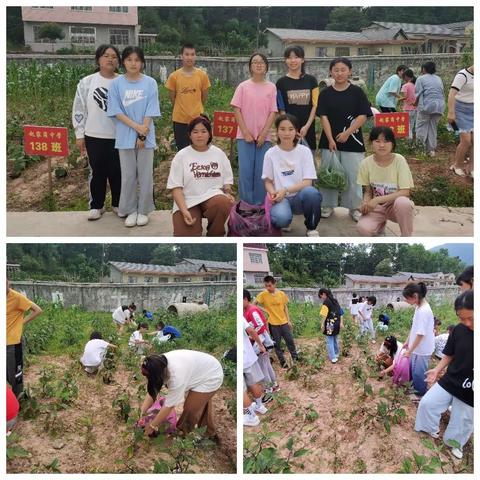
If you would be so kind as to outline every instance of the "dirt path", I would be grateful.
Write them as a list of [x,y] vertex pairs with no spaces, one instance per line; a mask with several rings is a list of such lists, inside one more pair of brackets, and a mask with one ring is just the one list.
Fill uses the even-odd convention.
[[[412,456],[412,451],[430,458],[433,454],[420,442],[424,435],[416,433],[413,429],[416,410],[416,405],[408,399],[405,404],[406,418],[400,425],[392,425],[390,435],[386,431],[384,426],[375,421],[367,423],[365,412],[374,412],[379,401],[378,392],[381,387],[390,388],[391,380],[368,379],[375,395],[366,397],[362,396],[363,390],[351,374],[351,367],[358,359],[360,351],[354,346],[349,357],[340,357],[339,363],[332,365],[327,359],[320,371],[312,376],[303,376],[296,380],[286,380],[287,372],[275,362],[274,366],[281,389],[279,393],[280,403],[286,401],[281,397],[286,395],[291,398],[291,403],[278,404],[275,400],[268,404],[269,412],[261,418],[260,426],[246,429],[247,434],[261,431],[262,424],[268,423],[268,431],[280,432],[277,445],[283,457],[287,457],[288,451],[284,446],[289,437],[294,437],[294,450],[305,448],[309,450],[308,454],[293,460],[292,472],[297,473],[394,473],[400,470],[404,458]],[[310,351],[325,341],[323,338],[317,340],[296,339],[299,350]],[[459,471],[460,462],[455,463],[451,457],[444,456],[446,472]],[[318,414],[318,418],[311,420],[306,419],[306,414],[313,409]],[[464,456],[464,463],[467,459],[471,453]],[[473,465],[472,456],[468,461]],[[372,352],[376,346],[372,346]]]
[[[46,432],[47,414],[42,414],[32,420],[20,420],[14,432],[20,437],[19,444],[31,454],[30,458],[16,458],[7,464],[7,473],[29,473],[33,470],[48,471],[45,466],[58,458],[58,467],[62,473],[152,473],[154,462],[160,458],[170,462],[172,458],[149,439],[141,439],[134,454],[130,455],[128,451],[132,444],[132,429],[116,416],[112,403],[115,398],[126,391],[130,394],[132,407],[137,408],[137,394],[139,386],[145,383],[142,378],[134,378],[132,373],[120,363],[114,373],[114,383],[104,384],[100,375],[96,376],[88,376],[75,361],[67,357],[40,356],[26,370],[25,383],[31,386],[37,385],[41,369],[45,366],[54,366],[61,376],[65,370],[73,371],[78,385],[78,397],[70,407],[59,412],[53,428]],[[197,458],[197,464],[192,466],[192,471],[207,473],[231,473],[235,471],[236,451],[236,430],[235,421],[228,412],[226,402],[236,397],[234,391],[223,387],[217,394],[214,402],[215,414],[220,442],[218,446],[200,451]],[[165,440],[165,446],[170,445],[173,439],[170,437]],[[177,410],[177,415],[181,414],[181,405]],[[92,427],[89,431],[89,423]]]

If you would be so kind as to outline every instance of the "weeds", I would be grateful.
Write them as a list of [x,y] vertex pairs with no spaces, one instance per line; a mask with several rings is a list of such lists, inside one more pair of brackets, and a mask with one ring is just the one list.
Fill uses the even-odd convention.
[[7,436],[7,440],[6,453],[7,460],[12,460],[16,458],[25,458],[31,456],[29,452],[19,445],[19,441],[20,439],[19,435],[14,432]]
[[132,409],[130,401],[131,400],[130,396],[128,392],[124,392],[118,396],[112,401],[112,406],[116,413],[117,417],[126,422],[128,421],[130,414]]

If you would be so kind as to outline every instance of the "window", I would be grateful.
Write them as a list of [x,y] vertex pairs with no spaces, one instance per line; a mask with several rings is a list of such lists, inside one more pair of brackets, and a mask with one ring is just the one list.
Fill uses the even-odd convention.
[[253,263],[261,264],[263,263],[262,259],[262,255],[257,253],[249,253],[250,262]]
[[383,289],[387,289],[389,288],[389,284],[381,284],[379,288]]
[[168,277],[159,277],[158,279],[158,283],[168,283]]
[[53,6],[33,6],[30,8],[35,9],[53,9]]
[[115,45],[129,45],[129,31],[128,29],[124,29],[111,28],[109,31],[110,40],[110,44]]
[[95,38],[96,36],[95,31],[95,27],[70,26],[70,39],[71,43],[80,44],[95,44]]
[[207,277],[203,277],[203,281],[212,281],[212,277],[208,276]]
[[144,283],[152,283],[153,281],[153,277],[149,276],[145,276],[144,279]]
[[358,50],[358,55],[360,56],[364,55],[368,55],[369,53],[369,49],[366,47],[359,47]]
[[335,50],[335,55],[336,57],[345,56],[350,56],[350,48],[348,47],[336,47]]
[[109,7],[109,12],[114,13],[128,13],[128,7]]
[[137,283],[137,278],[132,276],[128,276],[128,283],[134,284],[132,283]]
[[92,7],[83,7],[79,6],[77,7],[74,6],[70,7],[71,11],[92,11]]
[[327,57],[327,48],[325,47],[316,47],[315,52],[315,56],[318,57]]

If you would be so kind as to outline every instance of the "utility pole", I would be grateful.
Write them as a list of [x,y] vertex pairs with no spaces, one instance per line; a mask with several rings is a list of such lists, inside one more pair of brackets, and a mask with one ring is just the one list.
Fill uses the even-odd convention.
[[261,7],[257,7],[257,28],[256,45],[256,49],[258,52],[259,46],[260,26],[261,22]]

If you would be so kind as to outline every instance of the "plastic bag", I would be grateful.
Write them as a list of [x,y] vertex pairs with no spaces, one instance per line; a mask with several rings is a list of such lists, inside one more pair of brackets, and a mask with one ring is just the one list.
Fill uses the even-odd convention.
[[410,381],[410,359],[404,356],[400,352],[400,358],[395,362],[393,372],[393,383],[397,385],[401,385],[405,383]]
[[317,186],[323,188],[336,190],[341,192],[346,189],[348,184],[346,172],[344,168],[341,164],[335,152],[333,150],[328,158],[322,158],[320,168],[318,174]]
[[267,194],[263,205],[251,205],[243,201],[240,201],[231,207],[228,225],[228,236],[238,237],[259,236],[280,236],[281,232],[277,229],[273,227],[271,223],[270,212],[272,204]]
[[[162,397],[157,397],[157,399],[151,407],[147,410],[146,415],[139,420],[135,425],[138,428],[145,428],[155,417],[163,406],[165,401],[165,397],[161,396]],[[165,432],[168,433],[173,433],[176,429],[177,421],[177,417],[175,409],[172,410],[163,423],[167,425]]]

